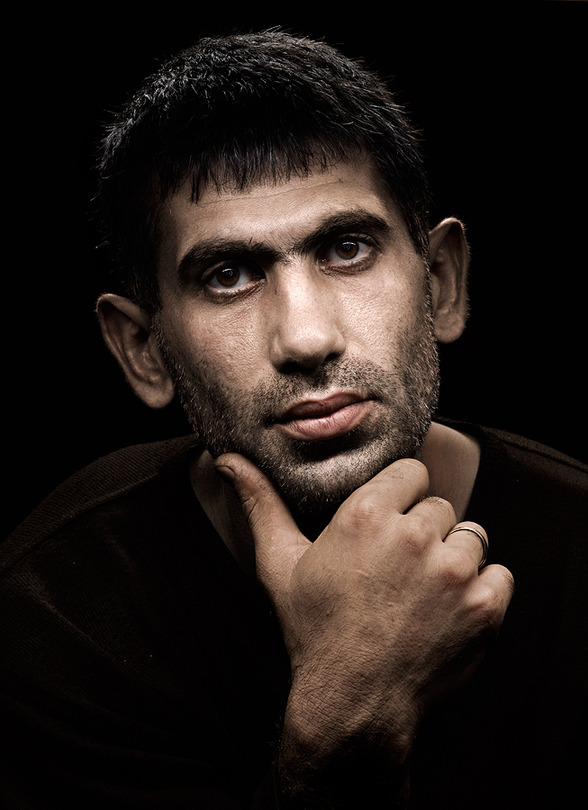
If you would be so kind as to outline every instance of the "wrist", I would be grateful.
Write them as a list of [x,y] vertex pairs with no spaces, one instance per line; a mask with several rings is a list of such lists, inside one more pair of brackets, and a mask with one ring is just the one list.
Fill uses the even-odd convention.
[[316,689],[308,682],[304,688],[298,683],[292,685],[281,738],[277,772],[280,791],[289,808],[318,808],[322,810],[364,806],[377,806],[380,801],[390,808],[403,807],[406,795],[408,762],[414,738],[413,723],[390,722],[389,712],[384,718],[378,710],[378,701],[357,693],[353,695],[338,692],[331,680],[326,679]]
[[418,704],[407,696],[406,692],[390,682],[380,683],[364,675],[356,667],[354,675],[347,669],[342,677],[337,677],[337,666],[331,666],[326,673],[313,670],[305,671],[301,668],[294,671],[284,719],[284,731],[293,749],[320,762],[340,757],[357,750],[383,751],[390,762],[396,762],[401,768],[410,755],[419,721]]

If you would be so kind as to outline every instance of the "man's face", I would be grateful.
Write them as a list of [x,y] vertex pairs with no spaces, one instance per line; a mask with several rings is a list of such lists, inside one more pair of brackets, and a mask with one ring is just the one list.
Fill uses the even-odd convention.
[[424,262],[412,244],[402,218],[366,164],[344,163],[304,178],[237,191],[208,190],[195,205],[190,199],[189,184],[170,200],[164,216],[159,264],[162,307],[155,324],[160,347],[190,420],[213,456],[230,450],[245,454],[273,479],[290,505],[309,513],[340,502],[392,460],[415,454],[427,431],[438,394],[438,367]]

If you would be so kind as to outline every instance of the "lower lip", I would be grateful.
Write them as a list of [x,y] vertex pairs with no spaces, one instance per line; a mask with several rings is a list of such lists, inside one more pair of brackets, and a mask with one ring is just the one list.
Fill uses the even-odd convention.
[[294,420],[279,424],[282,431],[291,438],[304,441],[322,441],[339,437],[349,432],[363,421],[371,409],[371,401],[365,400],[348,405],[324,416]]

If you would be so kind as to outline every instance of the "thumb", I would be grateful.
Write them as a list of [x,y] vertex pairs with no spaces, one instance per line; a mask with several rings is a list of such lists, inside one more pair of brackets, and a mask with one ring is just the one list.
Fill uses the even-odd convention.
[[254,464],[242,456],[234,453],[226,453],[215,459],[214,464],[218,473],[233,486],[241,502],[242,508],[254,540],[257,576],[272,596],[285,590],[292,571],[301,556],[311,544],[299,530],[288,508],[271,482]]

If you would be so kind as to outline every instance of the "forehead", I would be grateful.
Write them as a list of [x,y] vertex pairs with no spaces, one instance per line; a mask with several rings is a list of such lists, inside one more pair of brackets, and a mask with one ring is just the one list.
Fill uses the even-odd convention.
[[296,243],[325,219],[339,214],[368,213],[386,220],[399,239],[410,241],[402,217],[369,164],[349,162],[313,172],[305,177],[294,177],[282,182],[255,185],[242,190],[219,190],[212,188],[205,190],[195,204],[191,197],[191,183],[187,182],[178,192],[167,201],[163,215],[159,261],[160,271],[176,269],[185,254],[201,240],[262,242],[280,251],[288,250],[288,242]]

